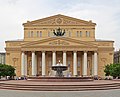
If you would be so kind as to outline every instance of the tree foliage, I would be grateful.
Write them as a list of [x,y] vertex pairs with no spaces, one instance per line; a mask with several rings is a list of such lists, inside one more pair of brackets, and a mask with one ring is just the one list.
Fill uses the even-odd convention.
[[15,76],[15,71],[14,67],[13,67],[9,65],[4,64],[0,64],[0,76]]
[[120,77],[120,64],[109,64],[111,65],[107,65],[106,64],[105,69],[104,71],[106,76],[110,76],[108,75],[115,77]]
[[110,65],[107,64],[105,67],[104,73],[105,71],[105,76],[109,76],[110,74]]

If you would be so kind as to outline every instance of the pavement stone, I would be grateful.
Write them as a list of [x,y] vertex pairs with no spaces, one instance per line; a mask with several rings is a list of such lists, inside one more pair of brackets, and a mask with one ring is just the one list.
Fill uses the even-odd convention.
[[9,90],[0,90],[0,97],[120,97],[120,90],[106,90],[102,91],[104,90],[90,91],[64,91],[66,92],[62,91],[63,92],[59,91],[61,92],[57,91],[53,91],[55,92],[51,91],[53,92],[47,91],[42,92],[44,91],[23,91]]

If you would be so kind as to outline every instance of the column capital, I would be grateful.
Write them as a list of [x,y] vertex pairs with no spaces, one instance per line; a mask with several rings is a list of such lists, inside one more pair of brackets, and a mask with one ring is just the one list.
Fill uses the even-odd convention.
[[82,52],[86,53],[89,51],[85,50]]
[[33,53],[35,53],[35,51],[30,51]]
[[43,50],[44,51],[40,51],[43,53],[47,52]]
[[25,55],[27,55],[27,51],[24,51]]
[[72,51],[75,53],[77,53],[77,50]]
[[63,49],[63,53],[66,53],[68,51],[64,50]]
[[94,51],[94,53],[98,53],[98,51]]
[[21,53],[25,53],[25,51],[21,51]]
[[56,52],[54,49],[52,52]]

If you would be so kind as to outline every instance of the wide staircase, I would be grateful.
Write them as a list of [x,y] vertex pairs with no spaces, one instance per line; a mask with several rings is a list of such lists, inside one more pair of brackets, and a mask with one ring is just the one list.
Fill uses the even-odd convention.
[[35,91],[85,91],[100,90],[107,90],[116,89],[120,89],[120,82],[104,83],[106,84],[102,83],[99,83],[93,84],[94,82],[91,83],[87,82],[37,82],[23,81],[19,81],[15,83],[14,82],[12,83],[5,82],[7,83],[1,82],[0,85],[0,89],[16,90],[20,90]]

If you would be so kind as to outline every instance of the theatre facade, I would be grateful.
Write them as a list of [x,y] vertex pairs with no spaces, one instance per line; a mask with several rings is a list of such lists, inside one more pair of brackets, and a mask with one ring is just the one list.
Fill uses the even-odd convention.
[[97,40],[95,37],[95,28],[96,24],[91,21],[87,21],[59,14],[57,15],[56,15],[40,19],[32,21],[27,21],[27,22],[23,24],[24,28],[24,39],[20,40],[16,40],[6,41],[6,63],[15,67],[17,76],[37,76],[35,75],[44,76],[55,76],[55,72],[50,68],[55,65],[60,61],[64,66],[68,66],[68,70],[64,72],[65,77],[69,72],[73,76],[100,76],[104,76],[104,68],[106,64],[114,63],[113,62],[113,56],[114,50],[113,45],[114,41],[102,40]]

